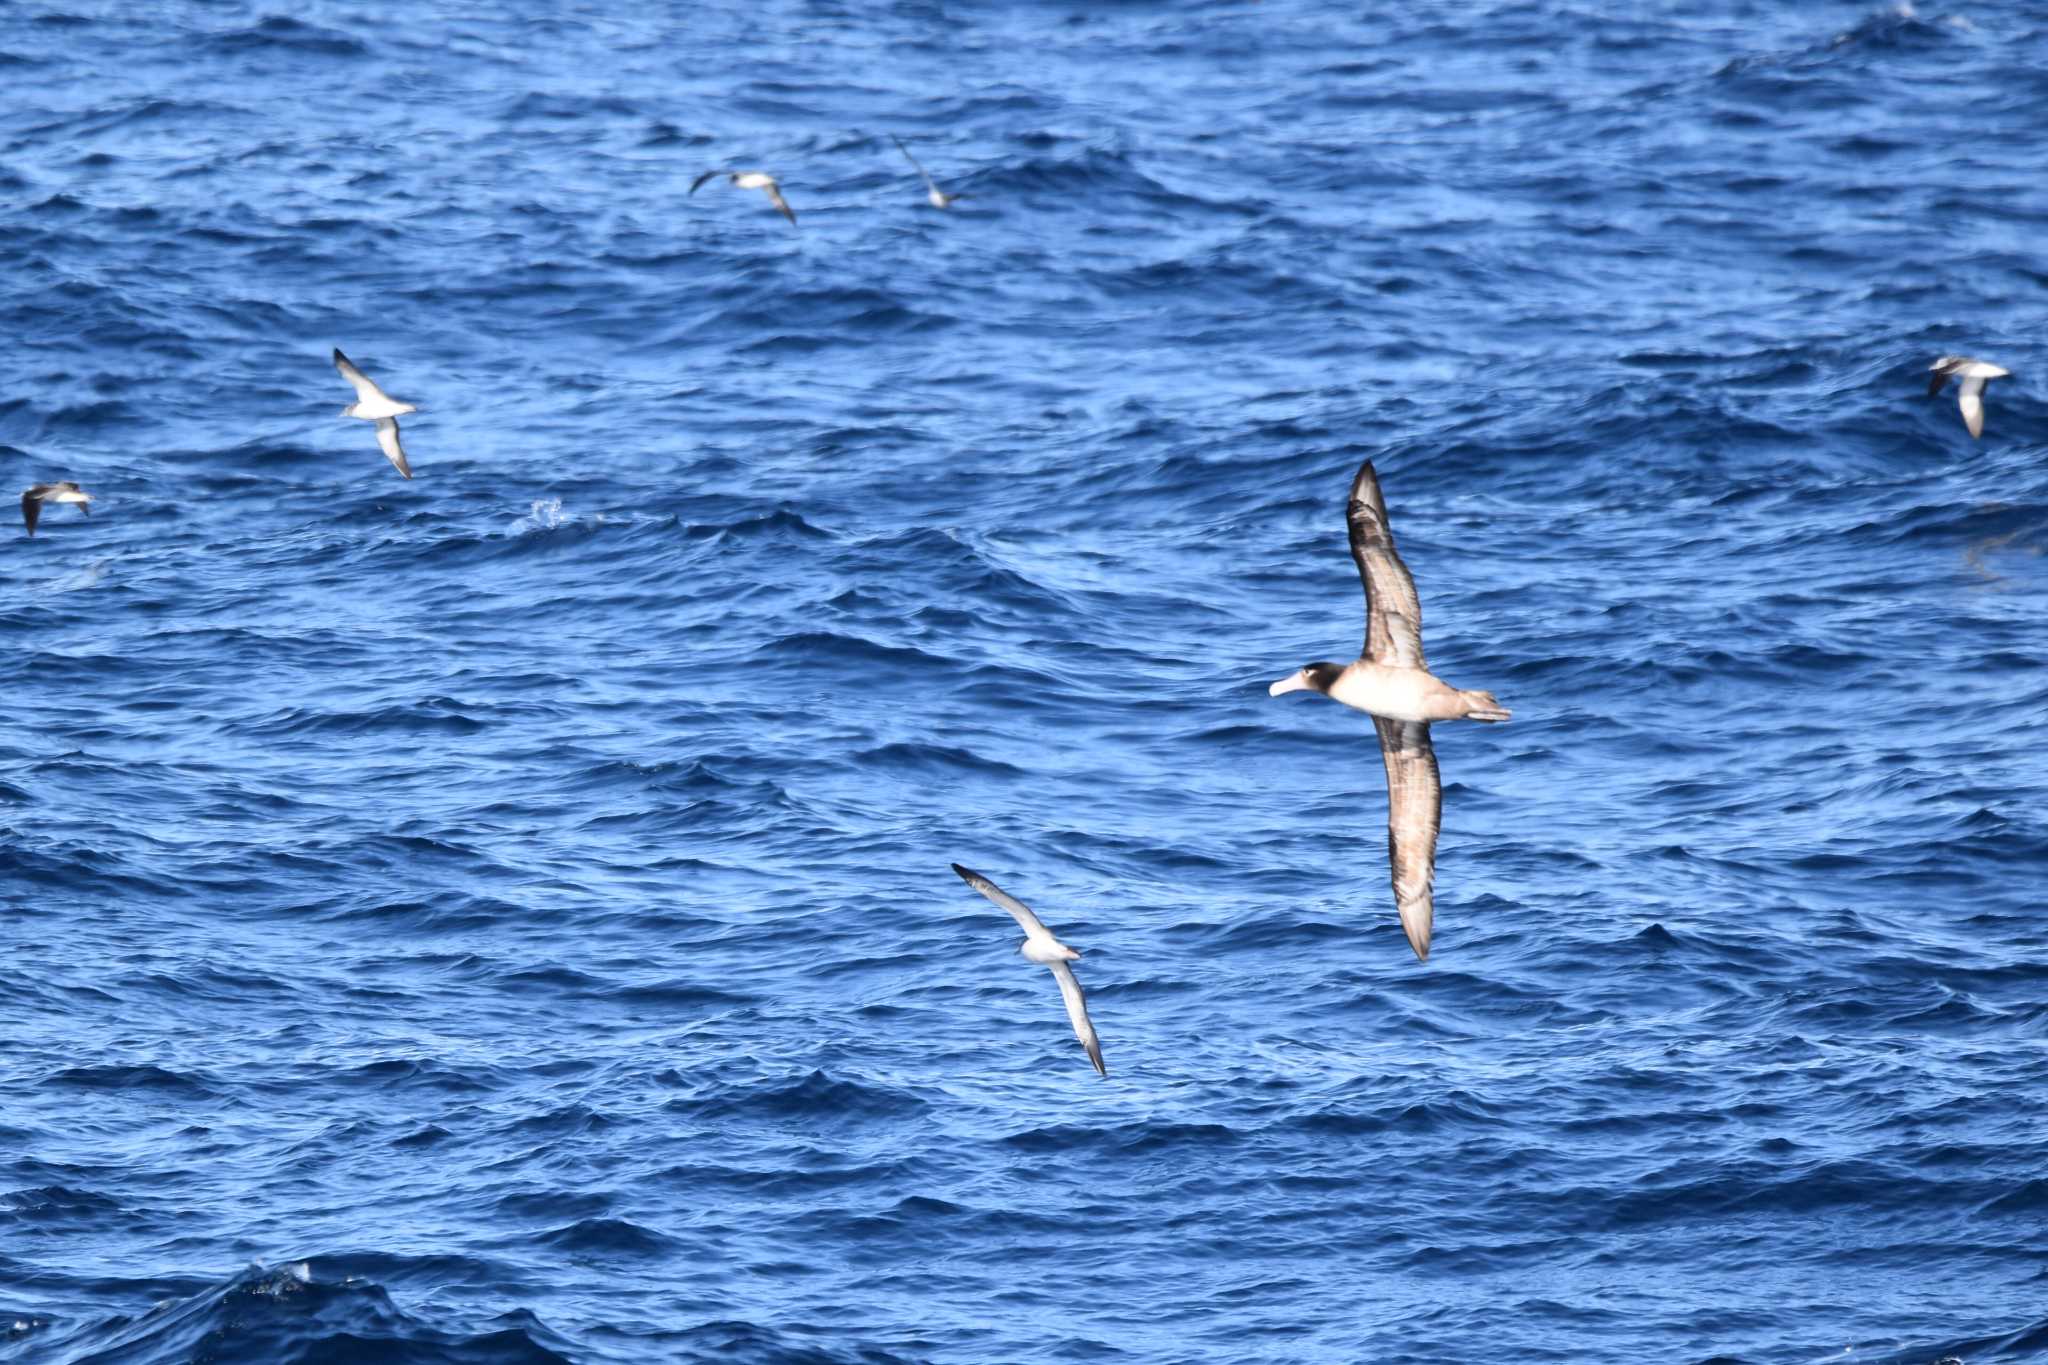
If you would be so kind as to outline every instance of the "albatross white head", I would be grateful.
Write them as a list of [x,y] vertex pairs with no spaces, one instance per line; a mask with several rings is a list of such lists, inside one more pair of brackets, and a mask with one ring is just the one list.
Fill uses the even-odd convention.
[[1301,690],[1311,690],[1327,694],[1343,671],[1342,666],[1328,662],[1317,662],[1306,665],[1288,677],[1272,683],[1269,687],[1269,697]]

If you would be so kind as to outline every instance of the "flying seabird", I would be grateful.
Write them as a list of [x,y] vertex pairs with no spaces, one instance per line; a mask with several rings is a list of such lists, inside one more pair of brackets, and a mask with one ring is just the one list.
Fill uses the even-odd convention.
[[780,192],[779,185],[775,178],[763,172],[725,172],[714,170],[699,175],[692,183],[689,193],[694,194],[705,182],[724,173],[734,187],[745,189],[756,189],[764,191],[771,202],[794,226],[797,220],[795,214]]
[[21,508],[27,534],[33,537],[44,503],[72,503],[78,505],[82,513],[89,515],[89,504],[92,500],[92,495],[82,490],[76,482],[63,481],[47,484],[36,484],[27,489],[21,496]]
[[1389,853],[1393,885],[1402,926],[1419,959],[1427,961],[1432,931],[1434,858],[1441,817],[1441,783],[1430,735],[1430,722],[1458,719],[1504,722],[1512,715],[1489,692],[1457,690],[1428,672],[1423,655],[1419,599],[1411,576],[1395,549],[1375,469],[1369,460],[1362,465],[1350,490],[1347,512],[1350,545],[1366,594],[1367,624],[1364,652],[1353,664],[1313,663],[1269,687],[1269,696],[1308,688],[1373,716],[1389,783]]
[[341,410],[341,416],[374,421],[377,440],[380,448],[402,476],[410,480],[413,476],[400,443],[400,434],[396,416],[417,411],[415,405],[394,400],[335,347],[332,357],[337,370],[355,389],[358,400]]
[[1106,1071],[1098,1038],[1088,1016],[1082,990],[1067,963],[1081,958],[1081,954],[1058,941],[1032,911],[979,874],[954,862],[952,869],[972,887],[1014,917],[1024,930],[1027,937],[1019,950],[1028,960],[1048,966],[1058,983],[1073,1028],[1098,1073],[1106,1077]]
[[892,133],[892,139],[902,153],[918,171],[928,189],[928,200],[936,208],[943,209],[962,196],[956,194],[949,194],[940,189],[929,173],[909,151],[901,139]]
[[1991,363],[1967,357],[1942,356],[1929,367],[1934,372],[1928,392],[1930,397],[1938,393],[1950,378],[1958,380],[1960,409],[1967,428],[1974,439],[1981,436],[1984,415],[1982,397],[1987,382],[1996,378],[2009,376],[2010,371]]

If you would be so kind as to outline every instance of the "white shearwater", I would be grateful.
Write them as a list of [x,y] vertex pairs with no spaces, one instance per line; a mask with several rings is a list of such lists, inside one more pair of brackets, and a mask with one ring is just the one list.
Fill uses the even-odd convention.
[[379,447],[403,477],[409,479],[413,477],[400,442],[400,434],[396,416],[417,411],[415,405],[393,400],[338,349],[332,351],[333,362],[343,378],[353,386],[358,400],[341,410],[341,416],[374,421]]
[[1958,380],[1960,412],[1973,439],[1981,437],[1984,417],[1982,397],[1987,381],[2010,375],[2008,370],[1991,363],[1967,357],[1942,356],[1929,367],[1933,372],[1928,392],[1930,396],[1937,394],[1950,378]]
[[952,869],[969,885],[1013,916],[1024,930],[1027,937],[1019,950],[1028,960],[1048,966],[1058,982],[1073,1029],[1098,1073],[1106,1078],[1106,1070],[1099,1041],[1087,1013],[1083,992],[1067,963],[1081,958],[1081,954],[1058,941],[1030,909],[978,874],[954,862]]
[[944,209],[962,196],[955,194],[949,194],[940,189],[930,174],[908,149],[899,137],[891,133],[892,139],[899,150],[917,170],[927,187],[929,201],[934,207]]
[[781,193],[776,178],[761,172],[727,172],[712,170],[699,175],[692,183],[689,193],[694,194],[704,183],[721,174],[726,175],[732,185],[737,188],[763,190],[771,202],[787,219],[794,226],[797,221],[796,215]]
[[33,485],[21,495],[21,508],[27,534],[32,537],[39,521],[42,505],[46,503],[70,503],[78,505],[82,513],[89,515],[89,504],[92,500],[92,495],[82,490],[77,482],[62,481],[53,483]]

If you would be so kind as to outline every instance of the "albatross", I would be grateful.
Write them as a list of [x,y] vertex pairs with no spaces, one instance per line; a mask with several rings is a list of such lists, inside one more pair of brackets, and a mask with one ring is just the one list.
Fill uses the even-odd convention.
[[1422,648],[1420,604],[1413,580],[1395,548],[1375,469],[1369,459],[1361,466],[1350,489],[1347,511],[1350,548],[1365,588],[1367,624],[1363,655],[1351,664],[1312,663],[1270,686],[1268,695],[1311,689],[1373,717],[1388,778],[1389,852],[1393,888],[1402,927],[1419,960],[1427,961],[1432,934],[1434,861],[1441,817],[1441,782],[1430,734],[1431,722],[1464,719],[1499,723],[1511,717],[1490,692],[1456,689],[1427,671]]
[[1984,411],[1982,397],[1987,383],[1992,379],[2009,376],[2010,371],[1991,363],[1967,357],[1942,356],[1929,367],[1933,372],[1928,393],[1930,397],[1938,393],[1952,377],[1958,381],[1960,410],[1967,428],[1973,439],[1979,438],[1983,427]]
[[961,197],[957,194],[949,194],[940,189],[930,174],[910,152],[901,139],[892,133],[892,139],[899,150],[920,174],[927,188],[929,201],[935,208],[944,209]]
[[337,348],[332,351],[333,362],[343,378],[353,386],[358,400],[341,410],[341,416],[373,421],[379,447],[403,477],[410,480],[413,476],[400,442],[400,432],[395,416],[417,411],[415,405],[393,400]]
[[768,174],[760,172],[727,172],[712,170],[700,174],[692,183],[689,193],[693,194],[706,182],[722,174],[727,177],[731,185],[737,188],[763,190],[770,201],[787,219],[794,226],[797,221],[795,213],[781,194],[777,180]]
[[970,886],[1015,918],[1027,936],[1018,951],[1029,960],[1049,967],[1058,983],[1074,1031],[1098,1073],[1106,1078],[1106,1070],[1099,1041],[1087,1013],[1083,992],[1067,962],[1080,959],[1081,954],[1060,942],[1030,909],[976,872],[954,862],[952,869]]
[[62,481],[53,483],[33,485],[22,494],[20,504],[27,534],[33,537],[44,503],[72,503],[78,505],[82,513],[89,515],[89,504],[92,500],[92,495],[82,490],[77,482]]

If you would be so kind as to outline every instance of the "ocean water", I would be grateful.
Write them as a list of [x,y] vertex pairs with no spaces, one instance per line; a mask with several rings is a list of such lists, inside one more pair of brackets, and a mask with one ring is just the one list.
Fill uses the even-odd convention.
[[[2009,1362],[2048,1359],[2048,585],[2043,316],[2048,297],[2048,14],[2022,5],[1473,3],[406,5],[29,2],[0,8],[0,465],[14,482],[75,478],[97,497],[0,541],[0,1362]],[[1437,727],[1445,796],[1432,959],[1406,948],[1387,886],[1384,774],[1367,718],[1266,684],[1361,639],[1342,501],[1362,459],[1378,467],[1437,671],[1514,708],[1509,725]],[[953,860],[987,872],[1075,945],[1110,1074],[1096,1077],[1010,921],[953,877]],[[392,472],[327,359],[337,345],[420,412],[402,423],[416,480]],[[1979,441],[1925,374],[1948,351],[2002,362]],[[759,194],[690,180],[711,168],[771,169],[800,218],[789,226]],[[891,133],[963,199],[935,211]]]

